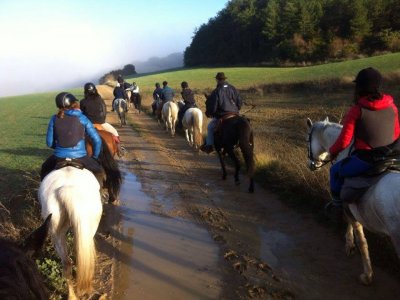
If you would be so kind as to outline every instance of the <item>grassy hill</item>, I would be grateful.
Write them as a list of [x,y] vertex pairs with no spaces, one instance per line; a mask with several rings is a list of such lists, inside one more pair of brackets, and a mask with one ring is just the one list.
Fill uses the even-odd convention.
[[143,91],[153,90],[155,82],[160,82],[167,80],[173,88],[180,88],[181,81],[188,81],[193,88],[200,89],[208,89],[215,86],[215,82],[214,78],[217,72],[224,71],[227,77],[229,82],[242,89],[260,85],[272,84],[293,83],[308,81],[321,81],[334,78],[353,78],[360,69],[367,67],[374,67],[385,73],[396,71],[400,69],[400,53],[394,53],[380,56],[328,64],[305,67],[271,68],[273,67],[250,67],[206,68],[185,69],[157,74],[138,76],[127,78],[128,82],[136,81]]

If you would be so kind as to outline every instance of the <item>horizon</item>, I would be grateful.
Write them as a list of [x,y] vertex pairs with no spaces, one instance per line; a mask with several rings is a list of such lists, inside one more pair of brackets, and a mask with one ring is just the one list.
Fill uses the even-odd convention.
[[71,88],[89,81],[97,81],[101,76],[110,71],[135,62],[143,62],[154,57],[163,58],[174,53],[183,53],[186,47],[189,46],[195,29],[204,24],[226,5],[227,0],[205,0],[201,2],[190,0],[183,5],[177,1],[164,2],[160,0],[138,1],[117,0],[112,2],[88,0],[83,3],[78,0],[69,1],[65,0],[54,2],[46,0],[32,2],[27,0],[17,1],[6,0],[0,2],[0,27],[3,33],[3,46],[0,50],[0,97],[10,96],[54,90],[60,88]]

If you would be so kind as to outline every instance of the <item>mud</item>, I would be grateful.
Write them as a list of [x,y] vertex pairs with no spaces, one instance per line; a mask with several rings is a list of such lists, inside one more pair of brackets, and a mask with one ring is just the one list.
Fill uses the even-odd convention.
[[375,267],[375,283],[368,288],[358,284],[358,275],[363,271],[359,254],[349,258],[345,256],[344,240],[331,230],[317,223],[312,214],[298,213],[287,207],[272,194],[256,186],[255,195],[246,193],[247,181],[242,175],[242,186],[234,186],[232,169],[227,181],[222,181],[217,157],[192,151],[182,137],[171,138],[156,122],[146,115],[129,112],[135,130],[127,126],[120,130],[121,139],[128,148],[128,154],[120,164],[124,171],[125,179],[119,207],[115,206],[108,217],[110,224],[110,238],[116,241],[114,251],[114,263],[112,299],[246,299],[250,298],[269,299],[397,299],[400,289],[399,281],[390,277],[385,271]]

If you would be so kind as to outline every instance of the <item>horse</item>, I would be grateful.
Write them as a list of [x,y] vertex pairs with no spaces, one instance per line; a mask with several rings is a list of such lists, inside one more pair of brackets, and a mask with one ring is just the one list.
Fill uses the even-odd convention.
[[43,224],[25,239],[22,243],[18,244],[4,239],[0,239],[0,299],[30,299],[45,300],[49,299],[49,295],[46,286],[42,277],[33,258],[37,255],[44,244],[48,233],[51,216],[49,214]]
[[[118,152],[118,146],[115,139],[114,138],[113,134],[112,134],[104,129],[101,124],[93,124],[93,125],[96,129],[98,133],[101,137],[104,142],[107,146],[112,157],[116,157],[115,156]],[[92,146],[89,140],[87,140],[86,143],[86,149],[88,153],[89,156],[91,156],[93,152],[92,147]]]
[[178,105],[174,102],[172,101],[168,101],[163,105],[162,110],[162,118],[165,123],[166,131],[170,130],[171,132],[171,136],[174,137],[175,135],[175,131],[176,123],[178,119],[178,112],[179,110]]
[[[232,114],[219,119],[219,123],[214,134],[214,147],[217,152],[221,166],[223,175],[221,179],[226,180],[227,175],[224,157],[227,153],[234,163],[235,167],[234,179],[236,186],[240,184],[239,176],[240,166],[240,162],[237,157],[234,150],[235,147],[239,147],[247,167],[247,174],[249,178],[249,187],[248,189],[249,193],[254,193],[254,135],[249,120],[243,116]],[[211,95],[204,94],[204,95],[208,101]]]
[[162,116],[163,100],[157,94],[157,99],[155,101],[155,108],[154,113],[159,124],[160,124],[162,120]]
[[202,112],[199,108],[193,107],[195,108],[189,108],[185,113],[182,120],[182,124],[185,131],[186,140],[195,150],[199,149],[203,142],[202,131],[203,120],[203,116]]
[[[102,146],[99,157],[99,161],[103,168],[105,172],[105,178],[103,188],[106,188],[108,190],[109,198],[109,202],[114,202],[118,197],[122,180],[122,176],[118,166],[118,164],[114,158],[115,152],[110,152],[110,147],[114,148],[113,142],[115,143],[111,134],[103,130],[97,130],[100,136],[102,141]],[[91,143],[89,139],[86,139],[86,147],[88,156],[92,156],[93,150]]]
[[113,109],[117,112],[120,122],[120,127],[127,124],[126,121],[126,114],[125,114],[127,107],[127,103],[125,99],[119,98],[114,101],[114,105]]
[[130,99],[132,104],[133,102],[135,109],[137,109],[140,115],[141,111],[141,97],[140,93],[135,93],[131,92]]
[[97,230],[102,214],[102,206],[99,182],[93,174],[93,173],[85,169],[81,169],[70,166],[55,170],[48,174],[43,180],[40,185],[38,193],[39,199],[41,206],[41,214],[43,218],[51,214],[50,232],[57,252],[62,261],[64,278],[66,278],[69,292],[69,299],[77,299],[74,289],[72,271],[72,260],[69,258],[66,240],[66,236],[68,229],[72,226],[74,233],[75,254],[77,259],[77,266],[76,273],[77,277],[76,284],[77,293],[79,297],[92,291],[92,285],[94,276],[96,259],[96,251],[94,241],[94,236]]
[[[360,281],[365,285],[372,284],[373,274],[367,241],[364,234],[363,226],[371,231],[387,235],[390,237],[398,255],[400,258],[400,206],[399,202],[400,188],[400,173],[389,172],[379,179],[379,181],[368,189],[362,197],[357,202],[345,203],[345,217],[348,224],[345,237],[346,241],[345,248],[347,255],[353,254],[355,247],[355,237],[362,257],[363,267],[363,272],[359,277]],[[309,128],[308,139],[309,167],[312,171],[319,169],[329,162],[329,157],[328,150],[334,143],[340,134],[342,129],[342,125],[330,122],[327,117],[324,121],[320,121],[313,124],[311,120],[307,118],[307,124]],[[351,146],[340,153],[337,159],[340,160],[349,155]]]

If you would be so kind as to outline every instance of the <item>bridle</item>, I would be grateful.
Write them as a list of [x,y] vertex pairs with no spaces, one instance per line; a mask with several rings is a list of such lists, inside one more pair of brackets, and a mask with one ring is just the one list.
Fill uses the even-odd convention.
[[[316,127],[312,126],[308,136],[308,159],[309,159],[311,163],[309,167],[312,172],[321,168],[329,163],[332,163],[332,160],[315,160],[314,157],[312,150],[312,137],[314,130],[314,128]],[[322,165],[317,166],[317,163],[319,163]]]

